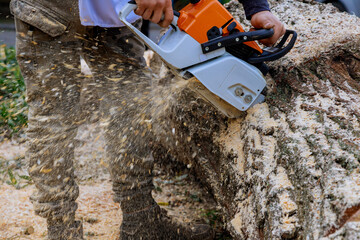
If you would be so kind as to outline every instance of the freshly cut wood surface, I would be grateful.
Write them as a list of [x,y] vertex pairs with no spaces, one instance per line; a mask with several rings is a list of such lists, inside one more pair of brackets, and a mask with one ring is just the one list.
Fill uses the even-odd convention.
[[[167,79],[163,80],[154,93],[155,96],[162,95],[154,109],[154,128],[158,136],[156,157],[165,161],[170,158],[175,158],[188,164],[201,182],[210,189],[219,204],[228,227],[235,239],[360,239],[359,211],[360,207],[360,73],[360,19],[345,13],[340,13],[330,4],[319,4],[314,1],[270,0],[272,11],[286,24],[287,28],[296,30],[300,38],[290,54],[280,60],[270,63],[270,74],[267,78],[269,90],[265,103],[256,105],[243,116],[235,120],[228,119],[189,88],[190,83]],[[243,14],[241,6],[235,0],[226,6],[243,23]]]

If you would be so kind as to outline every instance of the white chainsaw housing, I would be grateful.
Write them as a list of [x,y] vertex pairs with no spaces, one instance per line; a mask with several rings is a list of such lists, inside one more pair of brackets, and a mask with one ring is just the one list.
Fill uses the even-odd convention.
[[178,72],[179,75],[184,76],[187,72],[193,75],[210,91],[240,111],[246,111],[249,107],[263,99],[261,92],[266,87],[266,82],[261,72],[254,66],[242,60],[237,58],[226,52],[225,48],[221,48],[208,54],[204,54],[200,44],[188,34],[180,30],[177,26],[177,17],[175,17],[170,28],[167,33],[163,36],[158,44],[155,43],[125,19],[137,6],[129,3],[119,12],[119,18],[130,30],[151,49],[160,56],[169,67]]
[[158,44],[158,49],[154,51],[157,52],[167,63],[171,65],[173,69],[178,69],[176,70],[184,69],[189,67],[209,60],[222,55],[225,54],[225,49],[221,48],[212,52],[207,54],[203,54],[200,44],[193,38],[189,35],[182,31],[177,28],[175,29],[171,27],[166,33],[160,40]]
[[246,111],[256,101],[266,85],[266,83],[261,72],[255,67],[235,57],[228,53],[223,55],[210,61],[205,62],[189,68],[185,72],[189,72],[193,75],[209,90],[236,108],[241,111]]

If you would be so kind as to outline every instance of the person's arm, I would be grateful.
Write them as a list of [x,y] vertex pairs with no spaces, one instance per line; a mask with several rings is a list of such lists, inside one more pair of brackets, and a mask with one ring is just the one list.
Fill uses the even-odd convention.
[[278,18],[273,15],[270,11],[270,8],[267,0],[238,0],[243,4],[245,12],[247,19],[251,20],[252,26],[257,29],[269,29],[274,28],[274,35],[270,38],[259,41],[264,45],[269,46],[273,45],[281,36],[285,34],[285,29],[284,25],[280,22]]
[[[137,5],[137,9],[135,10],[135,14],[136,14],[143,17],[142,18],[158,24],[162,27],[168,27],[173,19],[173,14],[172,1],[170,0],[135,0]],[[162,16],[164,16],[163,20]]]
[[246,18],[251,21],[251,17],[255,14],[262,11],[270,11],[270,8],[267,0],[239,0],[240,4],[241,2],[243,6],[245,11]]

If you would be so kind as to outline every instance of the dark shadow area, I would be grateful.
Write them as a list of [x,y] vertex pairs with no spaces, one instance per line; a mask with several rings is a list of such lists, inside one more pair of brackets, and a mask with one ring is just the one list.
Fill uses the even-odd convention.
[[0,3],[0,45],[5,44],[8,46],[15,46],[15,28],[13,16],[11,14],[9,8],[9,1],[7,0],[1,0]]

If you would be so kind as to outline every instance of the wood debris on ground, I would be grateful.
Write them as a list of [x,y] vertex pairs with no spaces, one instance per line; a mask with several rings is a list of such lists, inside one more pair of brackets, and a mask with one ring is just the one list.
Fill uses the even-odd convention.
[[[118,203],[113,203],[113,193],[109,174],[100,163],[103,158],[104,139],[97,125],[81,126],[77,138],[80,143],[76,150],[75,164],[77,179],[80,189],[80,195],[77,200],[78,204],[77,217],[83,221],[85,239],[97,240],[104,239],[117,239],[122,218],[122,214]],[[26,143],[18,143],[14,141],[0,142],[0,239],[9,240],[13,239],[36,240],[45,239],[47,233],[46,226],[46,220],[34,214],[33,206],[29,198],[35,189],[35,185],[29,185],[22,183],[27,181],[18,177],[22,175],[28,175],[25,157]],[[153,192],[154,197],[161,207],[167,210],[169,215],[178,221],[185,223],[203,221],[213,224],[216,228],[221,229],[218,222],[215,203],[205,189],[192,180],[188,173],[182,173],[177,176],[170,176],[159,169],[155,169],[157,176],[154,180],[155,188]],[[11,168],[18,184],[12,186],[6,168]]]
[[[35,215],[32,204],[29,199],[30,196],[35,187],[32,186],[19,190],[14,189],[14,187],[3,183],[0,187],[0,239],[29,239],[33,240],[44,239],[46,235],[46,223],[45,219]],[[118,204],[114,203],[112,199],[111,183],[103,183],[90,186],[88,185],[80,185],[80,195],[77,201],[79,205],[77,216],[78,219],[83,219],[84,225],[84,234],[86,239],[116,239],[122,218],[121,211]],[[32,235],[26,232],[29,228],[33,228]]]

